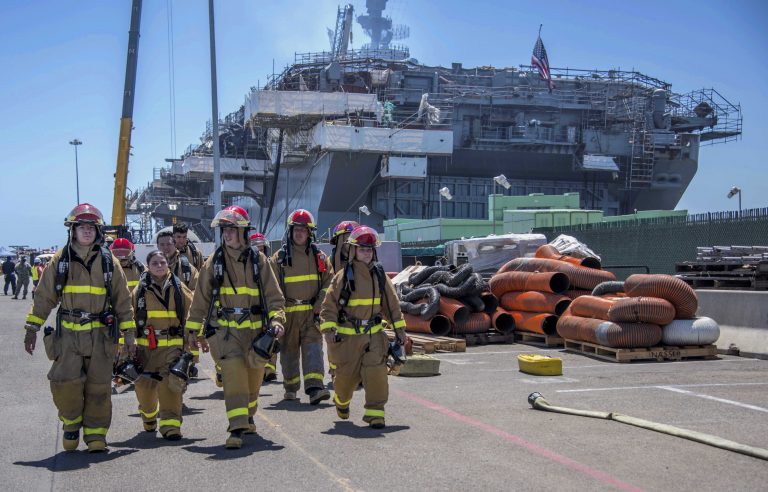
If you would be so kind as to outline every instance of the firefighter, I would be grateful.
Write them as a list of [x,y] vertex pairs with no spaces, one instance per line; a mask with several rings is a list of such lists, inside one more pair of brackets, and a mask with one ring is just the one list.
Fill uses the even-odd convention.
[[345,269],[336,273],[323,303],[321,315],[321,328],[328,344],[333,346],[337,366],[334,384],[334,401],[338,417],[345,420],[351,415],[349,408],[355,388],[362,382],[365,393],[365,408],[363,419],[373,428],[379,429],[385,427],[385,416],[384,407],[388,399],[387,362],[389,343],[383,329],[382,322],[386,321],[395,331],[397,343],[405,345],[405,325],[394,286],[376,259],[375,248],[381,244],[377,233],[369,227],[361,226],[354,229],[347,239],[352,257]]
[[174,441],[181,439],[182,407],[182,396],[187,382],[170,373],[170,367],[180,359],[184,348],[184,323],[192,298],[192,293],[177,276],[171,273],[165,253],[155,250],[147,255],[148,272],[143,274],[139,284],[133,292],[133,306],[138,327],[137,338],[137,357],[143,368],[143,373],[134,385],[145,432],[155,432],[158,426],[163,438]]
[[114,257],[118,259],[125,275],[129,291],[133,291],[138,284],[141,274],[145,271],[145,267],[140,261],[135,258],[135,247],[133,243],[127,239],[123,238],[116,238],[109,247]]
[[103,243],[102,227],[104,223],[101,212],[92,205],[85,203],[75,206],[63,223],[69,228],[69,237],[65,247],[54,255],[50,268],[44,269],[31,310],[26,319],[24,345],[27,352],[32,355],[36,345],[37,334],[53,308],[58,305],[55,329],[46,326],[43,340],[46,354],[53,363],[48,375],[54,402],[63,425],[63,448],[69,452],[78,448],[81,427],[89,452],[97,452],[106,450],[106,436],[111,420],[111,377],[120,329],[125,333],[126,349],[129,354],[135,353],[135,327],[130,295],[122,268]]
[[[188,343],[190,347],[200,344],[205,352],[209,350],[216,364],[222,369],[223,389],[230,434],[225,443],[227,449],[236,449],[242,447],[242,434],[256,432],[253,417],[257,408],[259,392],[267,359],[258,356],[252,348],[252,343],[268,328],[277,336],[282,336],[285,322],[284,300],[276,278],[264,255],[253,250],[248,243],[250,220],[246,211],[239,206],[230,206],[217,213],[210,227],[220,227],[223,244],[204,262],[186,325]],[[199,336],[202,329],[204,338]]]
[[301,372],[303,372],[304,390],[309,397],[310,404],[315,405],[330,398],[330,393],[324,386],[324,370],[323,343],[316,318],[319,314],[324,296],[332,277],[330,259],[319,250],[312,240],[313,233],[316,227],[312,213],[303,209],[298,209],[289,215],[284,243],[280,251],[272,255],[286,302],[286,333],[281,346],[280,354],[285,400],[295,400],[301,385]]
[[345,242],[349,235],[359,224],[354,221],[343,221],[334,228],[330,242],[333,246],[333,250],[332,252],[334,273],[342,270],[344,265],[349,261],[349,252],[350,246]]
[[194,291],[197,283],[198,275],[198,270],[192,263],[186,255],[179,253],[173,233],[169,231],[162,231],[157,235],[156,244],[159,250],[163,252],[168,260],[170,271],[181,279],[186,286],[192,291]]
[[[264,234],[256,232],[251,234],[249,237],[250,245],[258,249],[258,251],[264,254],[274,272],[275,266],[270,255],[270,249],[265,237]],[[264,382],[269,382],[277,380],[276,366],[278,356],[275,352],[265,366]],[[217,371],[217,379],[219,375]]]
[[174,224],[172,230],[177,249],[182,256],[186,256],[191,264],[199,271],[202,267],[203,261],[203,257],[201,252],[197,248],[191,240],[188,240],[188,225],[182,221],[178,223]]
[[[349,259],[349,252],[350,246],[345,241],[354,228],[360,225],[354,221],[343,221],[334,227],[330,242],[333,246],[332,253],[333,269],[334,273],[343,270]],[[328,356],[329,374],[332,380],[335,378],[336,365],[333,359],[333,346],[331,343],[328,347]]]
[[[159,250],[164,253],[168,261],[170,271],[179,278],[190,290],[194,292],[198,279],[198,270],[190,261],[188,257],[177,250],[177,244],[173,232],[165,230],[159,233],[156,239],[156,244]],[[192,351],[194,359],[191,368],[191,374],[195,379],[198,375],[198,370],[195,364],[199,363],[199,351],[196,346]],[[183,236],[186,238],[186,231]]]

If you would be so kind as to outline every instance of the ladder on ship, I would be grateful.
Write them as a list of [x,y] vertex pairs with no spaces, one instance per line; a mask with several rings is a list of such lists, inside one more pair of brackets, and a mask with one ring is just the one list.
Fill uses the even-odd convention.
[[635,95],[627,99],[632,116],[630,169],[628,173],[627,185],[629,189],[648,188],[653,178],[653,173],[655,157],[652,138],[647,126],[647,121],[646,108],[648,99],[643,96],[639,96]]

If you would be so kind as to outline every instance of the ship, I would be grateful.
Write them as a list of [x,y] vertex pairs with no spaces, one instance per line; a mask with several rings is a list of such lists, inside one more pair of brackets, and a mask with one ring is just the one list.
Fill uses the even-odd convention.
[[[329,50],[297,54],[282,72],[271,75],[264,87],[251,87],[243,105],[219,121],[222,203],[242,205],[250,212],[254,226],[275,240],[284,234],[287,215],[298,207],[314,213],[319,226],[318,237],[327,239],[335,223],[359,219],[381,231],[384,220],[444,218],[489,219],[489,194],[500,193],[512,195],[579,193],[581,207],[615,216],[641,210],[674,210],[697,171],[700,150],[707,145],[738,140],[742,132],[742,109],[712,88],[675,93],[670,83],[635,71],[550,68],[552,85],[530,65],[511,67],[428,66],[418,62],[401,42],[410,34],[407,26],[397,25],[384,13],[387,0],[366,0],[367,12],[355,18],[353,5],[339,6],[335,29],[329,29]],[[180,221],[188,223],[203,240],[212,240],[214,135],[209,121],[198,145],[190,145],[180,157],[155,170],[152,182],[128,196],[127,211],[133,236],[146,242],[155,229]],[[356,20],[371,41],[357,50],[349,49],[352,24]],[[502,173],[508,180],[502,188],[494,178]],[[439,191],[447,188],[452,200],[445,200]]]

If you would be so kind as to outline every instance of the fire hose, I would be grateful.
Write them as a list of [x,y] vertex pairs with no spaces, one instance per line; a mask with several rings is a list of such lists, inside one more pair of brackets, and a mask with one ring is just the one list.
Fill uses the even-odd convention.
[[533,392],[528,397],[528,402],[534,409],[558,413],[615,421],[682,438],[753,457],[764,460],[768,460],[768,449],[754,447],[742,444],[715,436],[642,419],[612,412],[595,411],[575,409],[551,405],[539,392]]

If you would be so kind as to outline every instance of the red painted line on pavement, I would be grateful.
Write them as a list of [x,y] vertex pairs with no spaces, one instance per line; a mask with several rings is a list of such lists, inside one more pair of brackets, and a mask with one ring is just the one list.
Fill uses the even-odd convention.
[[401,390],[392,390],[398,395],[465,424],[478,428],[523,448],[539,456],[549,459],[599,481],[625,491],[639,492],[643,490],[610,475],[564,456],[486,423],[456,412],[431,401]]

